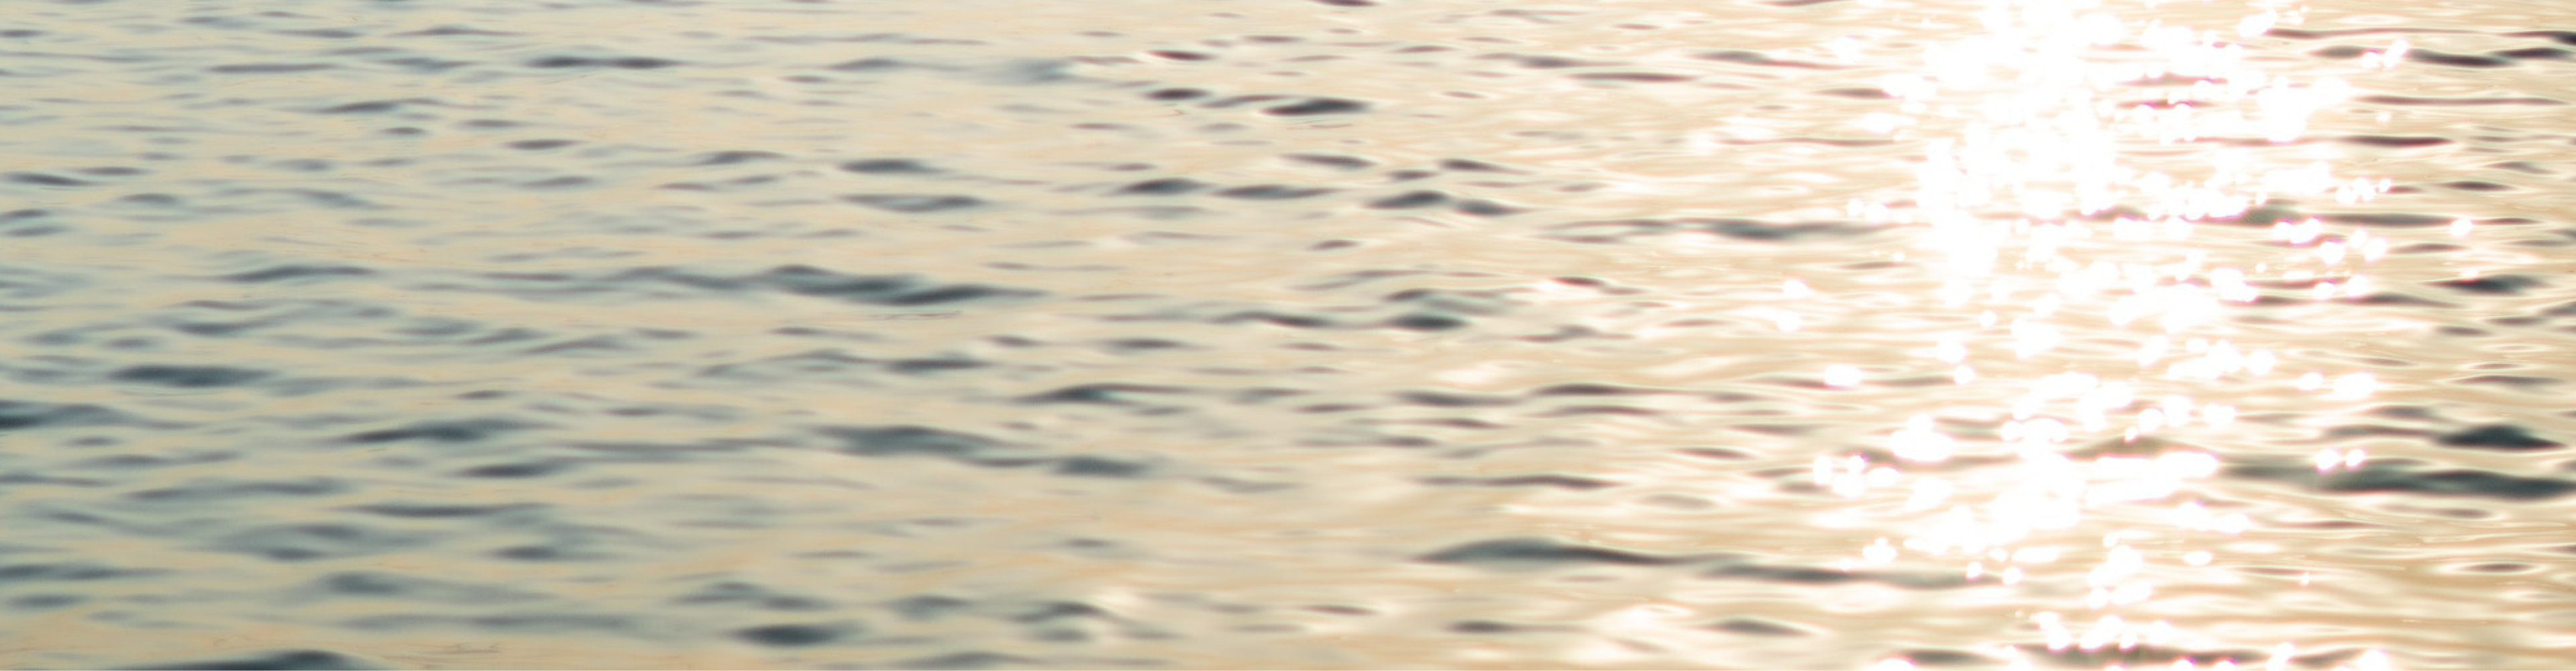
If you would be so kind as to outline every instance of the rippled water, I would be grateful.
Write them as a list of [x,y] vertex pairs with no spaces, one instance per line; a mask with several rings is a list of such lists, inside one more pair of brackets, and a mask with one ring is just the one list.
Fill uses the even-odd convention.
[[[2056,274],[2016,269],[2036,293],[1944,302],[1943,235],[1870,209],[1924,205],[1924,157],[1975,128],[1958,99],[1893,97],[1887,77],[1923,74],[1926,46],[1987,42],[1973,2],[1376,0],[1148,2],[557,1],[23,2],[0,9],[1,206],[0,662],[18,668],[237,664],[227,668],[1858,667],[1902,657],[1924,667],[2161,665],[2181,656],[2327,668],[2381,649],[2400,668],[2576,667],[2576,471],[2569,334],[2574,331],[2576,9],[2547,1],[2311,2],[2301,21],[2242,39],[2244,58],[2286,78],[2343,77],[2354,89],[2281,142],[2222,137],[2122,144],[2119,160],[2186,171],[2225,151],[2388,182],[2376,199],[2292,198],[2193,224],[2189,240],[2065,242],[2094,260],[2184,254],[2247,271],[2261,296],[2168,335],[2273,352],[2275,375],[2168,380],[2132,351],[2159,331],[2070,302],[2048,353],[2016,357],[2005,326]],[[1880,463],[1916,414],[1954,438],[1960,457],[1889,473],[1982,501],[2019,483],[2004,427],[2029,380],[2076,371],[2235,409],[2235,421],[2070,437],[2068,455],[2214,453],[2220,468],[2159,499],[2088,507],[2080,521],[2014,541],[2062,557],[2004,581],[1963,571],[1974,554],[1864,550],[1923,528],[1930,514],[1817,477],[1855,454]],[[2332,241],[2388,240],[2360,297],[2319,297],[2315,278],[2270,271],[2313,249],[2266,226],[2316,216]],[[2112,611],[2184,632],[2149,645],[2052,644],[2039,612],[2082,623]],[[2225,1],[2103,7],[2121,20],[2232,29],[2248,6]],[[2089,569],[2143,556],[2152,599],[2088,604]],[[2188,502],[2245,518],[2237,534],[2177,530],[2164,516]],[[2372,376],[2377,389],[2300,391],[2301,373]],[[1980,381],[1959,382],[1937,343],[1962,344]],[[2321,447],[2367,460],[2314,468]]]

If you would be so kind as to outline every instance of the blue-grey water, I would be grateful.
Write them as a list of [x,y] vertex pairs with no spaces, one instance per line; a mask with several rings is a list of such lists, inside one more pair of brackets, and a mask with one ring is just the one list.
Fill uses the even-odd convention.
[[[2264,226],[2304,216],[2391,241],[2364,297],[2322,300],[2301,279],[2253,272],[2264,297],[2179,333],[2277,353],[2280,375],[2163,383],[2130,360],[2142,330],[2071,316],[2053,354],[2015,358],[1976,306],[1946,305],[1920,226],[1856,215],[1851,202],[1907,204],[1941,122],[1881,133],[1854,124],[1871,114],[1948,118],[1882,91],[1887,76],[1921,72],[1923,46],[1978,38],[1974,1],[1057,0],[7,0],[0,13],[0,665],[15,668],[1856,668],[1901,656],[1922,667],[2000,668],[2015,645],[2039,668],[2263,660],[2286,641],[2290,668],[2330,668],[2379,649],[2399,668],[2576,667],[2576,260],[2576,8],[2550,0],[2310,1],[2303,20],[2242,39],[2248,57],[2288,76],[2340,73],[2355,89],[2286,142],[2189,141],[2131,147],[2141,164],[2186,164],[2232,150],[2389,182],[2372,200],[2285,199],[2164,246],[2249,270],[2299,253]],[[1920,518],[1817,486],[1815,459],[1876,453],[1910,415],[1937,413],[1970,457],[1935,466],[1967,498],[2009,485],[1996,428],[2019,388],[1954,382],[1952,365],[1919,353],[1947,333],[1976,347],[1986,381],[2085,370],[2236,408],[2235,423],[2075,441],[2068,452],[2205,449],[2222,467],[2164,500],[2107,506],[2028,541],[2068,553],[2011,586],[1917,554],[1863,568],[1840,564]],[[2129,532],[2158,580],[2154,598],[2118,611],[2191,633],[2161,646],[2050,648],[2035,612],[2090,623],[2085,567]],[[2232,28],[2247,2],[2103,3],[2122,19]],[[2162,512],[2186,499],[2251,520],[2238,536],[2163,534]],[[2330,401],[2288,385],[2299,371],[2375,376],[2367,399]],[[2366,449],[2367,463],[2320,473],[2319,449]],[[2391,68],[2354,67],[2401,36],[2413,47]],[[1827,365],[1852,365],[1864,384],[1818,383]]]

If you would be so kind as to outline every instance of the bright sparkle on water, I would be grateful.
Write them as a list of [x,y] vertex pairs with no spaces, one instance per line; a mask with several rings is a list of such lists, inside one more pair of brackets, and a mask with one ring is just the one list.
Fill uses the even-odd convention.
[[[1983,328],[1970,337],[1940,336],[1918,351],[1952,369],[1955,383],[2019,391],[2006,417],[1963,406],[1914,414],[1885,438],[1897,464],[1875,464],[1863,455],[1819,456],[1812,471],[1818,486],[1863,505],[1893,499],[1922,517],[1897,536],[1876,538],[1840,565],[1847,570],[1906,561],[1956,561],[1966,579],[2007,584],[2081,576],[2082,602],[2031,615],[2050,651],[2253,645],[2187,630],[2187,624],[2124,617],[2122,611],[2155,598],[2154,566],[2212,567],[2227,556],[2191,545],[2246,534],[2257,524],[2242,513],[2219,513],[2176,495],[2219,469],[2220,455],[2193,449],[2075,459],[2065,452],[2116,438],[2126,444],[2174,428],[2227,428],[2237,411],[2223,399],[2199,398],[2194,387],[2291,375],[2272,387],[2330,404],[2368,399],[2380,388],[2367,372],[2278,371],[2279,356],[2218,337],[2228,306],[2259,299],[2258,285],[2302,285],[2318,301],[2367,297],[2373,285],[2356,269],[2388,252],[2389,239],[2307,218],[2275,223],[2269,233],[2292,251],[2249,268],[2222,266],[2186,243],[2204,221],[2236,219],[2278,197],[2352,205],[2388,190],[2388,180],[2336,176],[2325,162],[2274,165],[2235,145],[2289,142],[2305,134],[2310,116],[2344,102],[2354,89],[2342,79],[2265,72],[2236,41],[2301,21],[2306,8],[2275,0],[2245,0],[2249,14],[2225,30],[2120,19],[2103,2],[2084,0],[1991,0],[1979,15],[1985,34],[1923,50],[1924,71],[1884,78],[1900,113],[1867,115],[1853,124],[1874,133],[1927,139],[1914,190],[1896,203],[1852,202],[1851,215],[1880,223],[1914,226],[1945,282],[1937,296],[1946,307],[1976,314]],[[1981,360],[1998,369],[2047,365],[2071,325],[2107,322],[2134,335],[2136,371],[2074,371],[2019,377],[1979,373]],[[2058,565],[2070,548],[2060,544],[2108,506],[2168,506],[2170,529],[2104,528],[2091,566]],[[2221,139],[2190,176],[2137,167],[2126,148]],[[1955,482],[1937,468],[1955,455],[1994,453],[2017,458],[2004,475]],[[2297,653],[2297,642],[2276,642],[2264,660],[2171,660],[2172,668],[2285,668]],[[2362,451],[2325,449],[2313,456],[2319,471],[2361,466]],[[2360,60],[2363,71],[2394,67],[2409,47],[2401,40]],[[1861,368],[1837,364],[1822,372],[1828,388],[1864,386]],[[1869,46],[1847,37],[1825,46],[1839,60],[1849,60]],[[1956,426],[1990,426],[1994,441],[1954,438]],[[2032,664],[2024,650],[2001,644],[1991,650],[2020,668]],[[2350,666],[2388,669],[2389,655],[2372,649]],[[1813,291],[1790,279],[1783,297],[1800,299]],[[1911,661],[1892,657],[1874,668],[1912,669]],[[2450,235],[2467,235],[2471,221],[2450,225]],[[1782,331],[1797,330],[1795,315],[1780,320]]]

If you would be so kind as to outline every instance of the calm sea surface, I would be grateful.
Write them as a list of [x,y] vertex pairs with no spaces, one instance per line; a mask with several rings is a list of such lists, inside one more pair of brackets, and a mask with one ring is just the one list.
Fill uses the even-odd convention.
[[2552,0],[1867,1],[1107,0],[11,0],[0,4],[0,666],[211,668],[2081,668],[2165,666],[2576,668],[2576,129],[2576,6]]

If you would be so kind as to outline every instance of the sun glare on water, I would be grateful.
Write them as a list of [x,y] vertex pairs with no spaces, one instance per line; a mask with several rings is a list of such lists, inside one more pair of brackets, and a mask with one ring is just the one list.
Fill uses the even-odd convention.
[[[2246,10],[2231,24],[2198,27],[2120,16],[2154,8],[2154,0],[1992,0],[1977,14],[1981,35],[1922,49],[1922,69],[1881,79],[1897,110],[1855,120],[1861,130],[1921,142],[1924,150],[1911,192],[1885,202],[1853,201],[1847,209],[1857,219],[1915,229],[1920,248],[1908,254],[1942,275],[1938,303],[1981,324],[1973,333],[1935,335],[1918,351],[1960,386],[2002,391],[2010,407],[1944,407],[1913,414],[1886,432],[1881,454],[1824,455],[1813,460],[1813,482],[1861,509],[1890,511],[1904,522],[1842,562],[1845,571],[1892,564],[1952,564],[1968,580],[2009,586],[2040,582],[2081,586],[2062,608],[2027,614],[2044,643],[1987,646],[1998,657],[2029,668],[2036,653],[2269,649],[2252,659],[2159,659],[2172,668],[2287,668],[2299,654],[2298,641],[2240,641],[2181,622],[2133,615],[2156,598],[2160,573],[2222,570],[2236,551],[2225,541],[2258,530],[2258,521],[2190,499],[2191,484],[2219,471],[2237,409],[2215,386],[2311,398],[2320,411],[2370,399],[2380,387],[2367,372],[2285,369],[2274,352],[2231,342],[2227,314],[2273,290],[2284,299],[2330,301],[2368,296],[2373,284],[2359,269],[2388,251],[2390,239],[2296,214],[2268,222],[2267,202],[2354,206],[2387,191],[2387,180],[2338,175],[2326,161],[2282,161],[2288,152],[2262,151],[2301,138],[2311,116],[2345,102],[2354,88],[2340,77],[2393,67],[2408,47],[2398,40],[2339,73],[2276,73],[2260,68],[2244,42],[2303,19],[2306,8],[2277,0],[2232,0]],[[2125,335],[2133,368],[2055,362],[2075,330],[2103,331]],[[2232,266],[2189,241],[2215,227],[2245,240],[2263,236],[2284,250],[2278,257]],[[1860,367],[1836,364],[1820,372],[1829,391],[1869,386]],[[2320,471],[2361,466],[2363,452],[2326,449],[2311,459]],[[1873,47],[1847,37],[1824,47],[1841,61]],[[2351,668],[2388,668],[2390,657],[2376,648],[2347,661]],[[1959,475],[1951,460],[1970,455],[2002,465]],[[1782,290],[1792,299],[1814,291],[1793,279]],[[1910,660],[1890,657],[1877,668],[1913,668]],[[2111,520],[2118,519],[2163,519],[2163,527]],[[1800,327],[1793,314],[1778,321],[1786,332]],[[2472,223],[2462,219],[2448,232],[2464,236]]]

